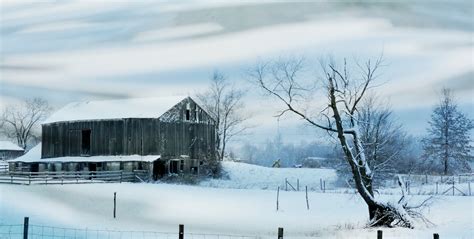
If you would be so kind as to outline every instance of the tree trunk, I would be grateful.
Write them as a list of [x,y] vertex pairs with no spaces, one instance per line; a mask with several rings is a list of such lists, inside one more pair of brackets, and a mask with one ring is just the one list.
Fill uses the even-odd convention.
[[[392,223],[396,221],[402,221],[406,227],[413,227],[403,212],[400,212],[401,209],[386,205],[375,200],[374,196],[371,172],[365,157],[363,147],[360,143],[357,127],[353,127],[352,131],[344,129],[342,118],[338,110],[334,86],[331,78],[329,81],[329,93],[330,103],[329,107],[332,109],[334,116],[338,138],[341,144],[345,157],[351,168],[356,188],[368,207],[369,217],[371,222],[370,226],[392,226]],[[347,141],[346,134],[352,136],[353,147],[355,151],[355,155],[351,150],[351,146]],[[352,121],[352,126],[356,126],[358,122]]]

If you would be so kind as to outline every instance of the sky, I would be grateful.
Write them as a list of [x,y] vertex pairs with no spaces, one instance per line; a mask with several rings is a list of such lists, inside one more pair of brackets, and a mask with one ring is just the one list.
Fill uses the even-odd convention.
[[281,106],[261,93],[249,80],[246,71],[260,61],[289,57],[305,57],[309,78],[318,75],[318,60],[329,55],[339,59],[346,58],[355,60],[376,58],[383,52],[385,63],[376,92],[379,97],[390,102],[396,118],[406,130],[417,136],[424,135],[433,105],[437,103],[440,90],[444,87],[452,88],[461,109],[473,119],[474,62],[473,53],[474,10],[472,1],[307,1],[303,2],[267,1],[74,1],[22,1],[2,0],[0,7],[0,109],[28,97],[41,97],[46,99],[57,109],[72,101],[180,95],[193,95],[206,89],[213,71],[223,72],[232,83],[248,91],[245,99],[246,113],[252,116],[248,123],[253,126],[248,136],[240,138],[240,142],[251,139],[251,143],[260,144],[278,132],[289,142],[324,140],[322,134],[308,127],[299,119],[289,116],[278,120],[274,116]]

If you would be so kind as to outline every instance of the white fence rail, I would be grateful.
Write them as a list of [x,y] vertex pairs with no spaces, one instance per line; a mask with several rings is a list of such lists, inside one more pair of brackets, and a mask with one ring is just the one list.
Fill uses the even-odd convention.
[[144,170],[135,170],[133,171],[70,171],[48,172],[9,172],[9,173],[0,175],[0,183],[29,185],[34,184],[67,184],[90,183],[120,182],[136,182],[144,180],[148,178],[148,172]]

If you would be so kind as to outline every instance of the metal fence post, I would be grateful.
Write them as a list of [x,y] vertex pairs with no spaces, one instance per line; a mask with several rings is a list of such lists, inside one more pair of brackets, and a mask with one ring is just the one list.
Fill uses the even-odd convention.
[[23,236],[23,239],[28,239],[28,233],[29,221],[29,217],[25,217],[24,220]]
[[279,229],[278,227],[278,239],[283,239],[284,231],[284,229],[280,227]]
[[309,208],[308,193],[308,189],[306,185],[305,187],[306,196],[306,200],[307,210],[311,209]]
[[278,185],[277,192],[277,194],[276,207],[277,212],[279,209],[279,187]]
[[116,192],[114,192],[114,204],[113,213],[113,217],[116,218]]
[[179,239],[184,239],[184,225],[183,224],[179,224]]
[[383,231],[381,230],[377,230],[377,239],[383,239]]

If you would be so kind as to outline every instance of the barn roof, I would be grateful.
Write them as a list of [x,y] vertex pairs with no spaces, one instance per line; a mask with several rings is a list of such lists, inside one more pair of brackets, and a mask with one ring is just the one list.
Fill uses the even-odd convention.
[[171,96],[167,97],[143,98],[136,98],[116,100],[107,100],[78,102],[74,102],[67,105],[50,116],[43,124],[64,121],[94,120],[105,119],[134,118],[158,118],[174,106],[186,98],[186,96]]
[[23,151],[23,149],[15,144],[9,141],[0,141],[0,150],[4,150],[17,151]]

